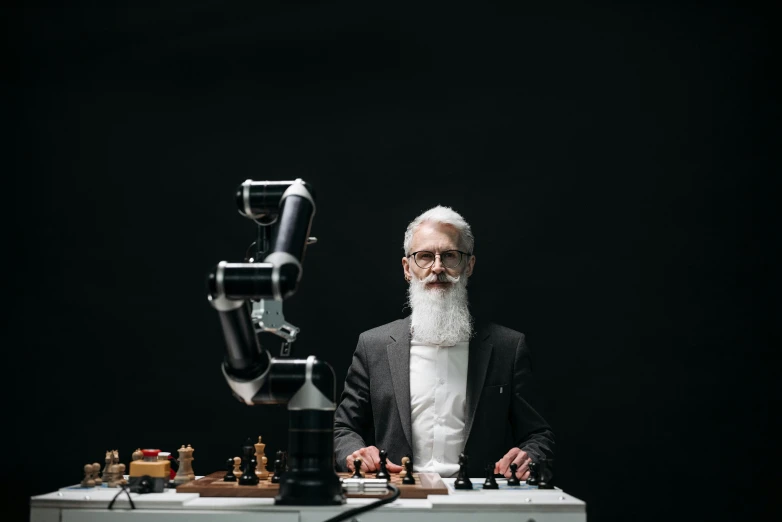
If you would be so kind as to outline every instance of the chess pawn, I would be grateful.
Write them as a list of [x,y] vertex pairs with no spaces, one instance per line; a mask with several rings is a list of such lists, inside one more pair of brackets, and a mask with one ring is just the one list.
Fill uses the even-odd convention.
[[507,483],[508,486],[520,486],[520,481],[517,475],[518,466],[515,462],[510,464],[510,468],[511,476],[508,478]]
[[234,465],[234,458],[228,458],[226,462],[226,473],[224,477],[223,481],[228,482],[236,482],[237,478],[233,471]]
[[107,485],[110,488],[115,488],[119,486],[124,478],[123,476],[124,469],[124,465],[118,464],[111,464],[109,468],[109,477]]
[[353,478],[364,478],[364,476],[361,472],[362,460],[361,458],[357,458],[353,460],[354,468],[354,474],[350,477]]
[[486,469],[486,477],[485,481],[483,485],[483,489],[499,489],[499,487],[494,476],[494,464],[487,464]]
[[525,483],[529,486],[538,486],[538,463],[533,461],[529,465],[529,469],[530,473]]
[[276,460],[280,460],[281,466],[280,473],[287,471],[287,456],[285,452],[279,449],[276,453]]
[[100,476],[99,476],[101,468],[99,463],[96,462],[92,464],[93,472],[92,477],[95,483],[95,486],[101,486],[103,481],[102,480]]
[[262,441],[262,437],[260,435],[258,438],[258,443],[254,444],[255,450],[256,468],[255,472],[259,479],[264,480],[269,477],[269,473],[266,467],[268,459],[265,455],[265,445]]
[[538,489],[553,489],[552,478],[552,471],[551,464],[545,457],[540,459],[538,474]]
[[86,464],[83,469],[84,471],[84,477],[81,483],[81,487],[94,487],[95,485],[93,465],[89,464]]
[[416,483],[415,478],[413,474],[413,462],[407,457],[402,458],[403,463],[405,475],[402,480],[402,484],[413,485]]
[[143,458],[143,453],[140,448],[137,448],[132,454],[132,459],[133,461],[142,460]]
[[399,478],[404,478],[407,474],[407,462],[409,461],[409,457],[405,456],[401,459],[401,465],[403,469],[399,474]]
[[125,464],[121,463],[117,465],[118,467],[118,485],[127,485],[128,481],[127,480],[124,476],[126,469],[126,468]]
[[275,483],[276,484],[280,483],[281,475],[283,472],[282,466],[283,466],[281,459],[276,459],[274,463],[274,473],[270,479],[271,483]]
[[241,457],[237,457],[239,456],[233,458],[233,474],[236,476],[240,476],[242,473],[241,465],[242,461]]

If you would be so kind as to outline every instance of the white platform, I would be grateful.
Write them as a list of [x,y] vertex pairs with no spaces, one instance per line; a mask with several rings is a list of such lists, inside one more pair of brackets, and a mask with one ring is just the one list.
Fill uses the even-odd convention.
[[[157,493],[143,494],[131,493],[136,509],[132,511],[125,492],[118,496],[111,511],[107,507],[119,490],[108,488],[78,488],[71,486],[58,491],[31,498],[31,522],[89,522],[102,520],[143,522],[154,521],[162,522],[191,520],[198,521],[228,520],[238,522],[321,522],[355,506],[371,502],[375,499],[348,499],[346,505],[309,507],[297,506],[275,506],[272,498],[247,498],[201,497],[195,493],[177,493],[173,490]],[[453,479],[444,479],[449,488],[449,495],[431,495],[426,499],[400,499],[371,511],[360,514],[354,519],[358,522],[400,522],[403,516],[410,521],[423,520],[442,522],[476,522],[476,516],[490,512],[491,522],[586,522],[586,503],[558,489],[546,490],[525,487],[509,488],[503,480],[498,480],[499,490],[478,489],[467,491],[453,489]],[[477,488],[481,487],[484,478],[471,479]]]

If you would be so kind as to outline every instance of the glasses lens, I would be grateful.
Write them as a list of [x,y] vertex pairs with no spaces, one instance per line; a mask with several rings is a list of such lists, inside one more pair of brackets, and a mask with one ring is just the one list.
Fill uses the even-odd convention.
[[453,250],[441,252],[440,256],[442,264],[447,268],[456,268],[460,263],[461,259],[461,255],[459,251]]
[[414,259],[417,265],[421,268],[427,268],[433,264],[435,257],[433,253],[425,251],[415,253]]

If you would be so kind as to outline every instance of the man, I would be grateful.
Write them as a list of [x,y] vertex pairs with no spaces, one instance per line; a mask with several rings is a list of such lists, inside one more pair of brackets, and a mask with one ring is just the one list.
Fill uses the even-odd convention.
[[510,463],[517,463],[517,477],[527,479],[530,459],[553,458],[553,434],[546,422],[524,399],[523,389],[530,376],[530,356],[523,334],[495,324],[474,323],[468,307],[467,281],[473,272],[476,259],[473,253],[474,239],[469,225],[458,213],[447,207],[437,206],[418,216],[407,228],[404,243],[403,271],[409,286],[410,316],[362,333],[346,378],[344,391],[335,414],[335,457],[339,469],[353,471],[354,459],[361,458],[363,471],[379,470],[379,448],[388,453],[387,469],[399,473],[402,456],[410,456],[417,472],[436,472],[443,476],[455,476],[459,469],[459,456],[463,451],[468,457],[469,476],[485,476],[487,465],[494,464],[494,472],[510,477]]

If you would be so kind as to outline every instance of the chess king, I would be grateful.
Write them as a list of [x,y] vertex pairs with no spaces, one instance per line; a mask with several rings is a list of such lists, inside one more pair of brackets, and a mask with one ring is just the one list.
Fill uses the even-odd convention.
[[408,288],[410,316],[367,331],[360,335],[335,416],[335,452],[337,467],[352,472],[354,460],[360,457],[364,471],[375,471],[378,467],[380,447],[388,452],[387,470],[395,474],[403,470],[399,464],[404,456],[411,456],[415,472],[436,472],[445,477],[455,476],[459,469],[459,454],[469,454],[468,471],[471,476],[484,476],[486,463],[494,463],[496,472],[510,478],[510,463],[516,463],[518,479],[527,479],[531,459],[553,458],[554,438],[550,427],[525,399],[524,388],[531,376],[530,353],[522,333],[472,316],[468,306],[467,283],[475,268],[474,239],[470,225],[455,210],[438,205],[415,218],[405,232],[402,265]]

